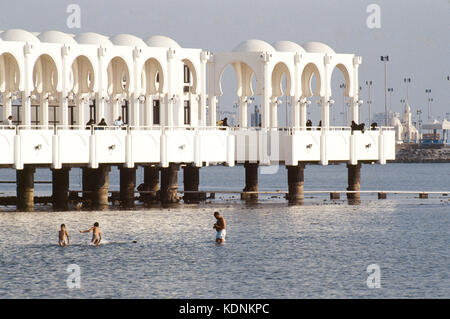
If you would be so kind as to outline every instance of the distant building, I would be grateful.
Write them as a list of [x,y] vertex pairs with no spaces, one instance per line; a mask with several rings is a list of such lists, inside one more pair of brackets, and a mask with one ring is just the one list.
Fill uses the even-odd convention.
[[261,114],[258,106],[256,104],[254,107],[254,111],[251,115],[251,126],[253,127],[257,127],[261,126]]
[[412,143],[416,143],[420,140],[420,136],[419,132],[412,122],[412,118],[411,107],[407,101],[404,106],[403,114],[390,112],[389,117],[389,125],[394,127],[395,129],[396,143],[400,144],[404,142]]

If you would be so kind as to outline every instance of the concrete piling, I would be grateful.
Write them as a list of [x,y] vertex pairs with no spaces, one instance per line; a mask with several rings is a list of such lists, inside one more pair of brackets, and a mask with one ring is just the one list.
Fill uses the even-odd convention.
[[[348,174],[348,186],[347,190],[350,191],[358,191],[360,190],[361,170],[361,163],[359,163],[355,165],[347,164]],[[356,193],[347,193],[347,199],[352,201],[359,202],[360,200],[360,193],[358,192]]]
[[[199,168],[192,164],[189,164],[183,167],[183,182],[185,191],[199,191]],[[186,203],[197,203],[200,201],[200,197],[198,193],[184,193],[183,200]]]
[[135,201],[136,174],[136,168],[132,168],[120,167],[120,200],[122,207],[129,208],[134,207]]
[[245,170],[245,188],[244,188],[242,193],[241,194],[241,198],[242,200],[251,201],[257,201],[258,197],[258,193],[246,193],[249,192],[257,192],[258,190],[258,168],[259,164],[257,163],[253,163],[245,162],[244,166]]
[[83,191],[83,201],[87,207],[94,209],[101,210],[107,209],[108,205],[109,178],[110,166],[101,164],[98,169],[87,168],[83,168],[83,179],[82,183]]
[[299,205],[303,204],[304,198],[304,164],[300,164],[297,166],[286,166],[288,173],[288,187],[289,193],[288,191],[287,197],[289,204],[294,205]]
[[[156,203],[158,200],[159,183],[160,179],[159,174],[159,167],[153,166],[144,166],[144,183],[139,186],[137,190],[142,191],[140,199],[146,206]],[[146,192],[153,192],[151,193],[144,193]]]
[[34,179],[35,167],[27,165],[26,164],[22,170],[16,170],[17,186],[17,209],[21,211],[33,211],[34,207]]
[[384,192],[378,192],[378,199],[387,199],[387,194]]
[[330,195],[330,200],[340,200],[340,193],[336,192],[331,192]]
[[64,167],[60,169],[52,169],[52,201],[54,209],[61,210],[68,210],[69,188],[69,176],[70,168]]
[[82,196],[83,206],[86,208],[90,208],[92,205],[92,184],[91,180],[92,176],[91,177],[90,171],[91,169],[87,167],[83,167],[82,170]]
[[179,164],[170,163],[168,168],[161,168],[161,182],[160,199],[162,204],[173,204],[179,202],[178,191],[178,178]]

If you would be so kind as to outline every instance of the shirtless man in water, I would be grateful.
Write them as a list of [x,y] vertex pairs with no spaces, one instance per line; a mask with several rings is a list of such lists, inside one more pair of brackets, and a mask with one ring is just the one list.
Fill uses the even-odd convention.
[[214,225],[213,228],[217,231],[216,238],[216,242],[218,243],[222,243],[225,241],[226,231],[226,224],[225,219],[221,216],[219,212],[214,212],[214,217],[215,217],[217,221]]
[[69,245],[70,241],[70,238],[66,229],[66,228],[65,224],[61,224],[61,229],[59,232],[59,246],[63,246],[62,247]]
[[102,238],[100,229],[99,228],[99,223],[97,222],[95,222],[93,226],[89,229],[84,231],[80,230],[80,233],[87,233],[92,231],[93,232],[93,236],[91,241],[94,245],[99,246]]

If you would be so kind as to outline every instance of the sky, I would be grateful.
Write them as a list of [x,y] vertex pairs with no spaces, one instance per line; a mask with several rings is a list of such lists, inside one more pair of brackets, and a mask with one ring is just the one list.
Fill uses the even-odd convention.
[[[301,44],[310,41],[324,42],[339,53],[353,53],[363,57],[359,77],[362,88],[360,95],[362,100],[367,101],[368,90],[365,81],[370,79],[373,83],[372,100],[372,112],[384,112],[384,67],[380,55],[390,55],[387,67],[388,87],[393,88],[392,99],[392,109],[398,113],[404,108],[399,101],[407,96],[404,78],[411,78],[408,100],[415,117],[418,109],[422,109],[422,120],[427,121],[428,105],[425,89],[431,89],[432,104],[431,113],[433,118],[450,118],[450,81],[446,80],[450,73],[450,0],[271,0],[228,0],[224,1],[206,0],[128,0],[124,1],[106,0],[17,0],[13,1],[3,0],[0,4],[0,30],[18,28],[36,32],[55,30],[71,33],[95,32],[111,36],[121,33],[129,33],[143,38],[158,34],[169,36],[184,47],[199,48],[213,52],[230,51],[241,42],[250,39],[260,39],[271,43],[281,40],[289,40]],[[69,4],[78,4],[81,10],[81,28],[69,28],[66,21],[70,13],[66,12]],[[342,94],[338,87],[343,78],[338,75],[332,86],[338,112],[342,107]],[[367,8],[374,4],[379,7],[379,28],[368,28],[367,19],[374,17],[374,12]],[[221,102],[223,109],[232,110],[233,96]],[[223,88],[233,87],[232,78],[224,75]],[[362,113],[366,112],[367,105],[363,104]]]

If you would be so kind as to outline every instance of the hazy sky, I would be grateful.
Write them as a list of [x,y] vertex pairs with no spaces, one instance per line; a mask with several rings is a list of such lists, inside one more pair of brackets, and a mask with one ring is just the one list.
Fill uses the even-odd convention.
[[[64,32],[77,33],[89,31],[110,35],[121,33],[129,33],[143,38],[156,34],[166,35],[176,40],[181,46],[199,48],[214,52],[231,50],[242,41],[256,38],[272,43],[278,40],[289,40],[301,44],[308,41],[322,41],[341,53],[354,53],[363,57],[363,63],[360,68],[360,83],[363,87],[361,98],[367,101],[367,90],[364,80],[372,80],[374,84],[374,111],[384,111],[384,70],[380,55],[389,55],[388,72],[388,87],[393,87],[392,103],[394,111],[400,111],[400,99],[405,98],[406,91],[403,79],[409,76],[412,80],[409,88],[409,100],[414,113],[419,108],[423,109],[422,119],[426,119],[428,110],[425,89],[431,89],[433,98],[432,111],[434,116],[450,116],[450,82],[446,79],[450,72],[450,0],[271,0],[228,0],[224,1],[204,0],[177,0],[151,1],[125,0],[121,1],[105,0],[43,0],[35,1],[13,0],[2,0],[0,4],[0,29],[21,28],[30,31],[60,30]],[[69,29],[66,24],[67,17],[66,8],[71,3],[81,5],[81,29]],[[379,4],[381,11],[381,29],[371,29],[366,26],[367,16],[366,7],[371,4]],[[334,88],[336,103],[342,103],[342,93]],[[332,87],[339,87],[337,81]]]

